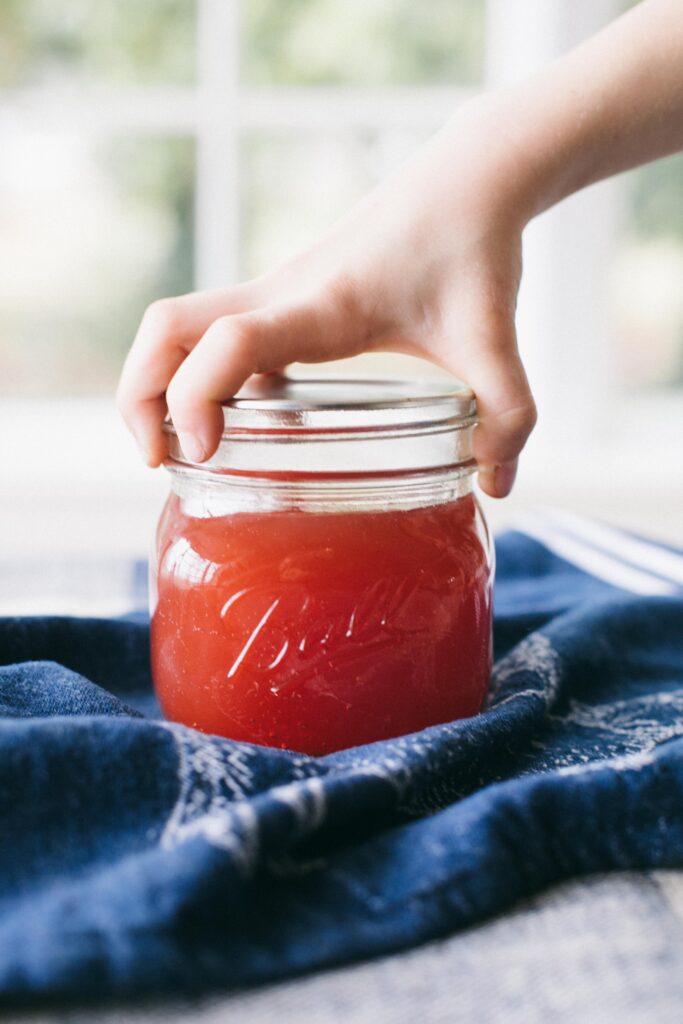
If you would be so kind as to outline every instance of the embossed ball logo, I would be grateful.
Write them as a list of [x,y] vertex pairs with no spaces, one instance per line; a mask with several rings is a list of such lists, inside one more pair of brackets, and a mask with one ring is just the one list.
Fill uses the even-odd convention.
[[378,579],[358,593],[343,595],[318,589],[314,594],[301,584],[245,587],[228,596],[220,611],[221,624],[231,647],[226,675],[228,680],[236,680],[250,674],[269,677],[270,690],[278,695],[325,669],[347,667],[361,654],[382,650],[414,637],[436,612],[437,595],[425,589],[425,579],[413,576]]

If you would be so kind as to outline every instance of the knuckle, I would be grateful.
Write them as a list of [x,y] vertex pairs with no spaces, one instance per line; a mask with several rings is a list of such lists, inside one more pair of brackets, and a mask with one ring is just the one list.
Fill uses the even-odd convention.
[[155,334],[164,335],[173,335],[179,330],[181,321],[181,307],[180,300],[176,298],[164,298],[153,302],[147,308],[143,317],[143,324]]
[[368,346],[374,334],[379,331],[380,321],[375,303],[363,298],[363,294],[352,274],[344,271],[327,278],[318,294],[319,300],[312,305],[315,312],[314,320],[318,332],[325,337],[328,354],[327,358],[337,358],[354,355],[364,351]]
[[215,322],[215,326],[218,340],[225,352],[226,358],[248,366],[252,372],[258,372],[259,364],[260,331],[256,323],[246,318],[236,317],[224,317]]
[[342,315],[350,316],[356,313],[358,303],[356,286],[353,277],[347,272],[338,272],[328,279],[323,287],[323,293],[327,299]]
[[481,466],[501,465],[518,457],[524,446],[536,422],[536,406],[530,394],[517,402],[482,417],[481,426],[483,433],[475,432],[475,454]]
[[531,398],[528,404],[526,412],[526,427],[529,434],[536,427],[538,420],[538,412],[535,401]]
[[515,426],[520,430],[530,429],[536,423],[536,406],[530,395],[507,412],[511,426]]
[[193,395],[186,385],[186,382],[182,379],[182,375],[176,374],[166,390],[166,402],[171,418],[177,427],[184,420],[188,418],[193,408],[194,400]]
[[174,422],[193,418],[198,405],[202,404],[205,398],[206,383],[202,375],[196,372],[196,367],[192,368],[183,364],[168,384],[165,395],[166,404]]
[[173,419],[182,416],[190,403],[191,398],[188,394],[182,375],[178,372],[167,386],[166,393],[166,402]]
[[249,320],[235,318],[232,323],[227,325],[229,341],[234,349],[241,351],[248,351],[256,346],[259,332],[256,324]]
[[524,401],[507,410],[499,415],[499,424],[504,430],[510,440],[509,443],[513,457],[523,445],[537,423],[537,411],[533,398],[529,395]]

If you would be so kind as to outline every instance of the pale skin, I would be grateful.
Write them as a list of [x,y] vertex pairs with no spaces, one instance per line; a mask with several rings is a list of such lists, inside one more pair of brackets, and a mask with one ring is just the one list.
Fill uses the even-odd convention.
[[169,413],[188,457],[198,463],[211,456],[219,443],[222,424],[221,402],[233,396],[251,374],[276,371],[294,361],[317,363],[371,351],[399,351],[429,359],[470,384],[477,396],[480,420],[474,439],[481,488],[493,497],[504,497],[512,489],[519,455],[536,421],[535,406],[517,348],[514,314],[521,273],[521,232],[533,217],[586,185],[683,148],[683,3],[679,0],[644,0],[636,7],[537,76],[513,88],[486,94],[464,105],[416,155],[367,196],[311,248],[267,274],[237,286],[160,300],[147,309],[123,369],[117,397],[120,410],[150,467],[159,465],[167,454],[162,422]]

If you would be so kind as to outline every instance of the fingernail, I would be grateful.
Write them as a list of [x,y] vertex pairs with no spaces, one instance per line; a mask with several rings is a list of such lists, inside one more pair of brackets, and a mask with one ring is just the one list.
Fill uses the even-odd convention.
[[505,496],[511,491],[514,484],[517,473],[517,460],[512,461],[495,467],[494,480],[494,486],[496,494],[500,496]]
[[206,451],[203,445],[200,441],[194,434],[187,432],[179,432],[178,437],[182,451],[188,461],[198,463],[203,461],[206,455]]

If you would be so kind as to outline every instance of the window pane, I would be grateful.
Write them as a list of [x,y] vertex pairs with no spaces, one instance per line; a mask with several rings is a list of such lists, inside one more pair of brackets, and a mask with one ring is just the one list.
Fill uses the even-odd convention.
[[430,134],[404,130],[388,130],[381,132],[354,132],[341,135],[323,134],[273,135],[253,132],[243,143],[242,164],[242,276],[249,277],[264,272],[311,243],[375,183],[412,152]]
[[614,268],[613,313],[619,347],[620,370],[625,387],[683,386],[683,153],[644,167],[631,175],[628,184],[624,230]]
[[479,83],[483,73],[485,3],[480,0],[337,0],[244,0],[241,7],[243,27],[243,75],[250,84],[350,84]]
[[0,86],[53,85],[65,81],[97,80],[103,84],[182,83],[193,80],[195,64],[195,0],[43,0],[2,0],[0,7]]
[[89,393],[112,388],[123,358],[144,307],[155,297],[186,291],[191,287],[192,243],[193,143],[185,139],[147,139],[123,138],[96,143],[77,135],[22,132],[4,138],[3,160],[0,166],[0,313],[0,390],[10,394]]

